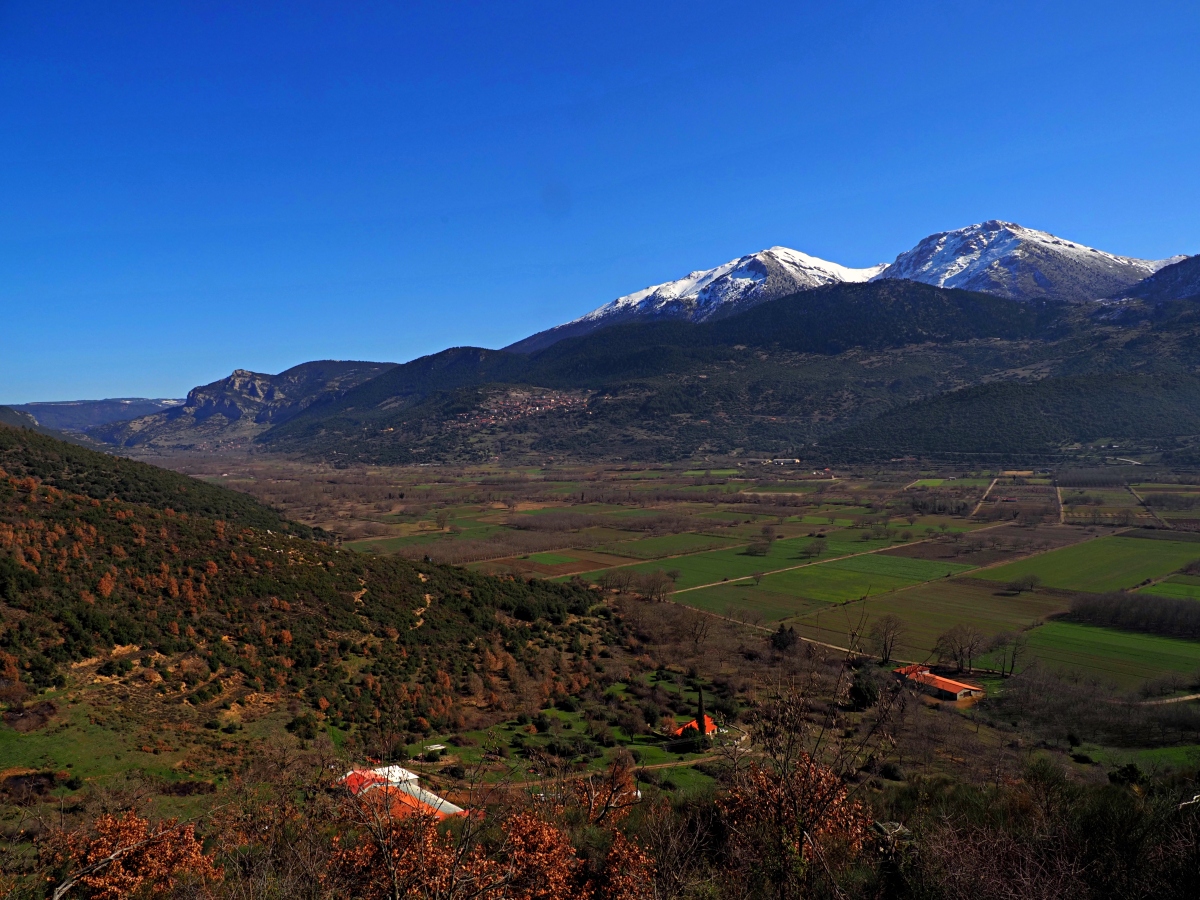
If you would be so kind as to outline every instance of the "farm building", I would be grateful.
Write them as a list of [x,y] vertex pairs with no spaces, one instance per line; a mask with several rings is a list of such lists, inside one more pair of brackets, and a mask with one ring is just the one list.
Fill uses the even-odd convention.
[[373,769],[352,770],[340,779],[339,783],[353,795],[363,797],[372,802],[386,803],[392,816],[399,818],[420,814],[431,815],[439,820],[467,814],[465,810],[419,786],[417,774],[398,766],[387,766]]
[[[677,737],[681,737],[688,729],[699,731],[699,727],[695,718],[677,729],[672,733]],[[719,730],[712,718],[705,714],[705,735],[715,734]]]
[[958,681],[933,674],[927,666],[915,664],[894,670],[897,677],[920,686],[927,692],[941,699],[956,701],[976,697],[982,697],[985,693],[982,687]]

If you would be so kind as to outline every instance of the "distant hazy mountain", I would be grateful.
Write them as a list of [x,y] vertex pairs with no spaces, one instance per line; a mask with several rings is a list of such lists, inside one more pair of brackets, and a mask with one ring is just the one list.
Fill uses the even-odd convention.
[[1200,297],[1200,255],[1195,255],[1162,268],[1150,276],[1122,292],[1120,296],[1140,298],[1154,302],[1161,302],[1196,297]]
[[105,442],[129,447],[150,446],[159,449],[183,448],[208,449],[242,443],[313,405],[337,396],[387,371],[394,364],[350,361],[316,361],[297,366],[275,376],[237,369],[227,378],[193,389],[182,404],[160,412],[90,429],[89,436]]
[[166,410],[183,404],[183,399],[113,398],[111,399],[50,402],[38,402],[11,406],[11,408],[31,415],[43,426],[61,431],[84,431],[90,427],[126,420]]
[[1152,261],[1118,256],[1012,223],[992,220],[963,228],[931,235],[897,258],[876,279],[907,279],[938,286],[985,292],[1017,300],[1039,297],[1069,301],[1083,301],[1108,297],[1135,284],[1183,257]]
[[834,283],[868,281],[886,267],[882,264],[864,269],[849,268],[784,247],[776,246],[726,263],[711,269],[695,271],[680,279],[653,286],[616,299],[571,322],[531,336],[504,349],[529,354],[565,338],[579,336],[613,325],[642,320],[678,319],[699,322],[722,318],[774,299]]

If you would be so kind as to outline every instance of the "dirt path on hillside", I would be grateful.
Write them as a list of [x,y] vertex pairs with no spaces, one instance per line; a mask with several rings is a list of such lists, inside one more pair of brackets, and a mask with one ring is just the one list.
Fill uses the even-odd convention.
[[971,513],[971,517],[977,516],[980,510],[998,481],[998,477],[992,480],[984,494]]

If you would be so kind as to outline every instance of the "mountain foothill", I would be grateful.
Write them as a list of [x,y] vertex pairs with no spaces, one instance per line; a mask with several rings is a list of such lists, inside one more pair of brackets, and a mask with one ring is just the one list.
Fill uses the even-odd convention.
[[334,461],[388,464],[553,458],[670,460],[702,455],[861,458],[910,454],[1054,457],[1071,448],[1101,438],[1147,441],[1170,452],[1189,453],[1186,436],[1200,432],[1191,410],[1198,407],[1200,256],[1147,260],[1119,256],[1016,224],[995,220],[929,236],[888,264],[853,269],[779,246],[620,297],[582,316],[498,350],[459,346],[402,364],[328,361],[305,363],[274,376],[237,369],[227,378],[193,389],[186,399],[26,405],[2,413],[9,420],[129,454],[252,449]]

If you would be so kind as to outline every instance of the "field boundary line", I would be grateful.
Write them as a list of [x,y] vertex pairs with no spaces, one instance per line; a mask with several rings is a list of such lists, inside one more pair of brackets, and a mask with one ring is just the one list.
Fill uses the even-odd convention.
[[985,502],[998,481],[998,475],[991,482],[978,503],[972,512],[970,517],[975,517],[979,512]]
[[1126,486],[1130,493],[1138,502],[1141,507],[1145,509],[1160,526],[1166,530],[1174,530],[1174,528],[1164,520],[1148,505],[1144,499],[1132,486],[1127,484]]
[[1183,702],[1200,699],[1200,693],[1194,693],[1183,696],[1163,699],[1139,701],[1131,705],[1144,706],[1154,706],[1165,705]]

